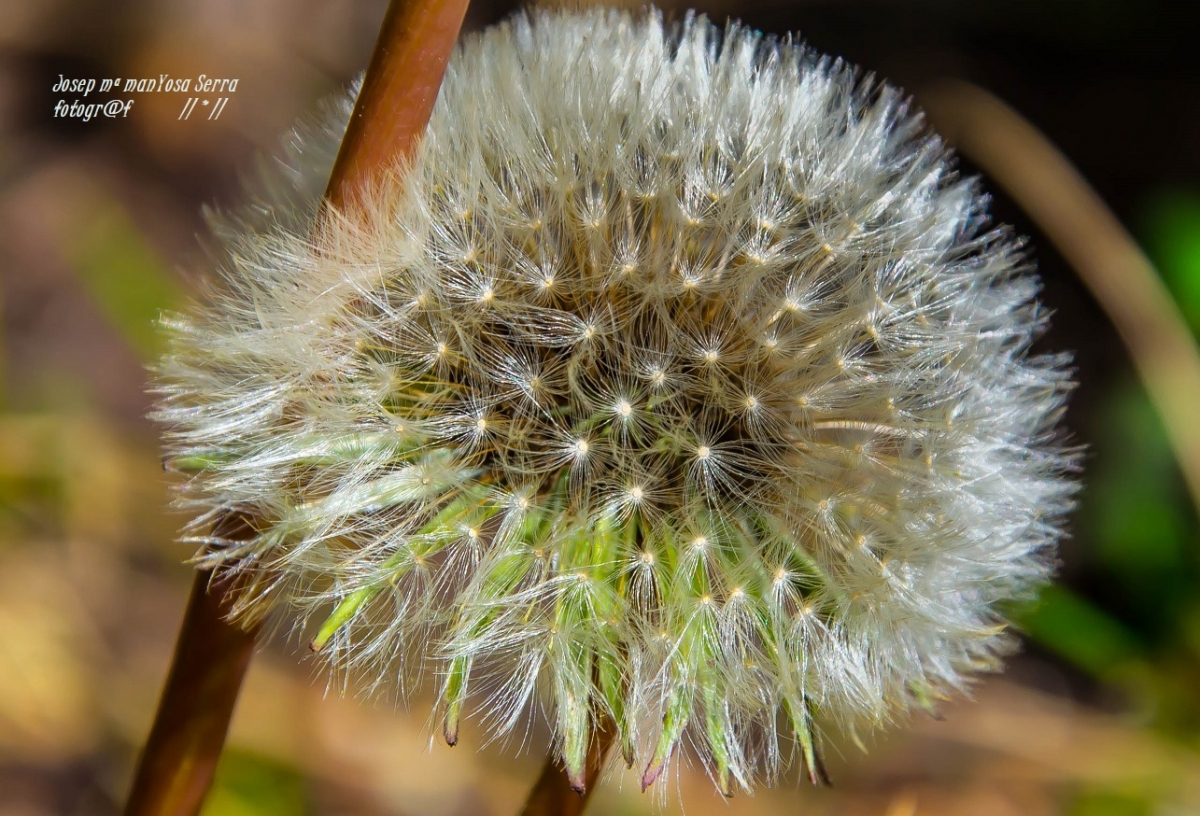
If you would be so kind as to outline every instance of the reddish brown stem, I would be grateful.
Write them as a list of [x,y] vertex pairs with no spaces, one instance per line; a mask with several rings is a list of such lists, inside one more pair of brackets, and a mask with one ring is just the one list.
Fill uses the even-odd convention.
[[[126,816],[193,816],[198,813],[214,775],[240,687],[253,652],[257,628],[247,630],[226,621],[231,603],[227,585],[207,571],[196,576],[164,691],[149,738],[136,770],[133,788],[125,812]],[[343,208],[382,169],[396,166],[411,155],[426,126],[469,0],[393,0],[386,14],[374,52],[326,190],[326,198],[334,207]]]
[[553,754],[548,756],[538,779],[530,793],[519,816],[580,816],[585,810],[606,757],[615,739],[616,729],[611,722],[594,734],[588,752],[583,780],[586,785],[582,790],[575,787],[567,774]]
[[379,168],[392,166],[411,156],[425,130],[468,5],[468,0],[394,0],[388,9],[372,59],[332,171],[326,197],[334,207],[341,208],[351,203],[363,184],[374,177]]
[[206,570],[196,574],[167,681],[125,811],[126,816],[189,816],[198,813],[215,771],[240,686],[252,656],[257,629],[247,631],[225,620],[229,601],[223,583]]

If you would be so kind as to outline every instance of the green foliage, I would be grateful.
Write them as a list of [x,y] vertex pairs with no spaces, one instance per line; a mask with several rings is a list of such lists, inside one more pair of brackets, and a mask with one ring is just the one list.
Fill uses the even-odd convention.
[[92,218],[81,225],[68,242],[66,253],[69,263],[95,304],[134,350],[145,360],[154,359],[161,351],[162,336],[156,323],[160,312],[179,306],[185,301],[182,293],[163,262],[132,221],[119,202],[103,195],[95,203]]
[[200,816],[305,816],[312,812],[307,806],[307,798],[302,776],[294,770],[246,752],[231,749],[224,752],[218,768],[213,786]]
[[1200,332],[1200,190],[1177,190],[1162,193],[1146,207],[1145,231],[1147,249],[1159,269],[1194,331]]
[[1140,659],[1140,647],[1136,637],[1123,625],[1085,599],[1061,586],[1053,585],[1044,589],[1036,602],[1018,612],[1019,625],[1035,640],[1059,654],[1076,666],[1102,679],[1108,678]]
[[1073,816],[1149,816],[1157,812],[1154,803],[1139,795],[1109,791],[1090,791],[1079,797],[1066,812]]
[[1115,389],[1101,417],[1102,427],[1120,430],[1099,438],[1095,467],[1090,469],[1090,497],[1080,522],[1087,541],[1092,542],[1097,570],[1110,590],[1109,599],[1149,641],[1160,648],[1178,639],[1183,610],[1191,602],[1200,586],[1197,552],[1198,538],[1194,511],[1190,508],[1174,456],[1156,413],[1141,388],[1131,383]]

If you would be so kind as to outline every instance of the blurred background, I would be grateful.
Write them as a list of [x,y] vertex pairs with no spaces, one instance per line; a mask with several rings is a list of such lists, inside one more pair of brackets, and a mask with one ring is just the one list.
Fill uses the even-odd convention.
[[[202,206],[237,202],[240,178],[292,122],[366,66],[385,0],[6,0],[0,4],[0,815],[115,814],[122,801],[163,680],[191,578],[157,449],[143,367],[159,350],[152,322],[160,309],[180,305],[205,260],[196,243]],[[1086,486],[1061,554],[1060,582],[1015,612],[1026,644],[1003,674],[982,679],[972,701],[960,700],[874,741],[867,756],[848,744],[831,746],[832,789],[812,790],[794,772],[776,789],[724,802],[699,770],[684,769],[666,806],[638,793],[635,775],[612,775],[592,802],[594,814],[679,813],[702,814],[1063,814],[1093,816],[1200,813],[1200,525],[1159,422],[1110,323],[1035,225],[998,193],[994,215],[1030,236],[1054,322],[1040,349],[1075,351],[1080,385],[1066,419],[1074,440],[1087,445]],[[816,49],[841,55],[920,96],[942,78],[963,78],[987,88],[1019,110],[1064,150],[1149,253],[1195,332],[1200,332],[1200,71],[1194,56],[1200,21],[1197,4],[1159,0],[813,0],[789,2],[724,1],[699,7],[718,21],[732,15],[771,33],[800,32]],[[279,638],[263,644],[251,668],[206,816],[330,814],[514,814],[541,765],[544,734],[517,757],[467,731],[456,750],[431,739],[425,699],[407,709],[342,696],[314,671],[301,644]],[[135,99],[127,117],[87,121],[53,116],[58,78],[157,78],[162,75],[238,79],[217,119],[205,108],[181,120],[187,93],[92,93],[84,102]],[[468,14],[468,30],[510,14],[510,3],[477,0]]]

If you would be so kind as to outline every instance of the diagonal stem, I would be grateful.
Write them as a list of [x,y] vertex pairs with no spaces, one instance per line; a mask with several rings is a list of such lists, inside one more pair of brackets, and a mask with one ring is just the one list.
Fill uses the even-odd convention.
[[258,627],[248,630],[225,620],[230,606],[225,584],[210,571],[197,571],[171,667],[125,810],[125,816],[189,816],[198,812],[212,780],[244,674],[252,656]]
[[[199,812],[214,775],[240,687],[251,658],[257,634],[257,625],[246,629],[227,620],[234,598],[228,579],[203,570],[196,575],[172,663],[147,744],[139,760],[124,816],[193,816]],[[355,196],[380,173],[401,164],[412,153],[423,134],[467,8],[468,0],[392,0],[326,190],[326,198],[335,209],[354,202]],[[226,529],[226,536],[248,535],[252,526],[245,518],[229,516],[225,523],[245,529]]]
[[380,171],[394,168],[412,155],[426,129],[450,55],[456,42],[468,5],[468,0],[392,0],[382,24],[380,34],[329,180],[325,198],[337,208],[353,202],[363,186],[377,177]]

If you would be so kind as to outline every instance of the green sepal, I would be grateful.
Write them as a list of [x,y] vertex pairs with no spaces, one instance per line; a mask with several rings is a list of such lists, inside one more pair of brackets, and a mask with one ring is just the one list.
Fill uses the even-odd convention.
[[727,799],[733,796],[730,777],[730,757],[728,749],[730,727],[724,712],[722,695],[713,678],[710,677],[700,683],[705,690],[705,725],[709,745],[716,768],[718,789]]
[[626,689],[621,669],[615,660],[601,658],[597,662],[596,672],[600,689],[621,741],[620,750],[627,767],[632,767],[635,757],[635,746],[633,742],[633,729],[629,728],[625,722],[626,715],[625,698]]
[[644,772],[640,787],[644,791],[657,780],[675,749],[681,736],[689,721],[692,702],[689,694],[686,690],[686,684],[679,684],[669,697],[662,730],[652,758]]
[[811,715],[805,702],[795,703],[789,698],[785,698],[784,705],[792,725],[794,735],[800,744],[809,780],[814,785],[830,786],[830,782],[817,746],[811,724]]
[[572,790],[582,795],[586,787],[586,766],[590,732],[591,711],[589,701],[592,655],[590,650],[583,650],[573,676],[562,690],[558,698],[560,728],[562,735],[562,758]]
[[334,634],[353,618],[356,613],[379,592],[383,585],[377,583],[359,588],[345,597],[322,624],[310,645],[310,649],[314,652],[319,652],[328,642]]
[[452,746],[457,744],[460,719],[466,694],[471,662],[469,657],[456,657],[450,661],[450,666],[442,695],[446,713],[443,722],[443,735],[447,745]]

